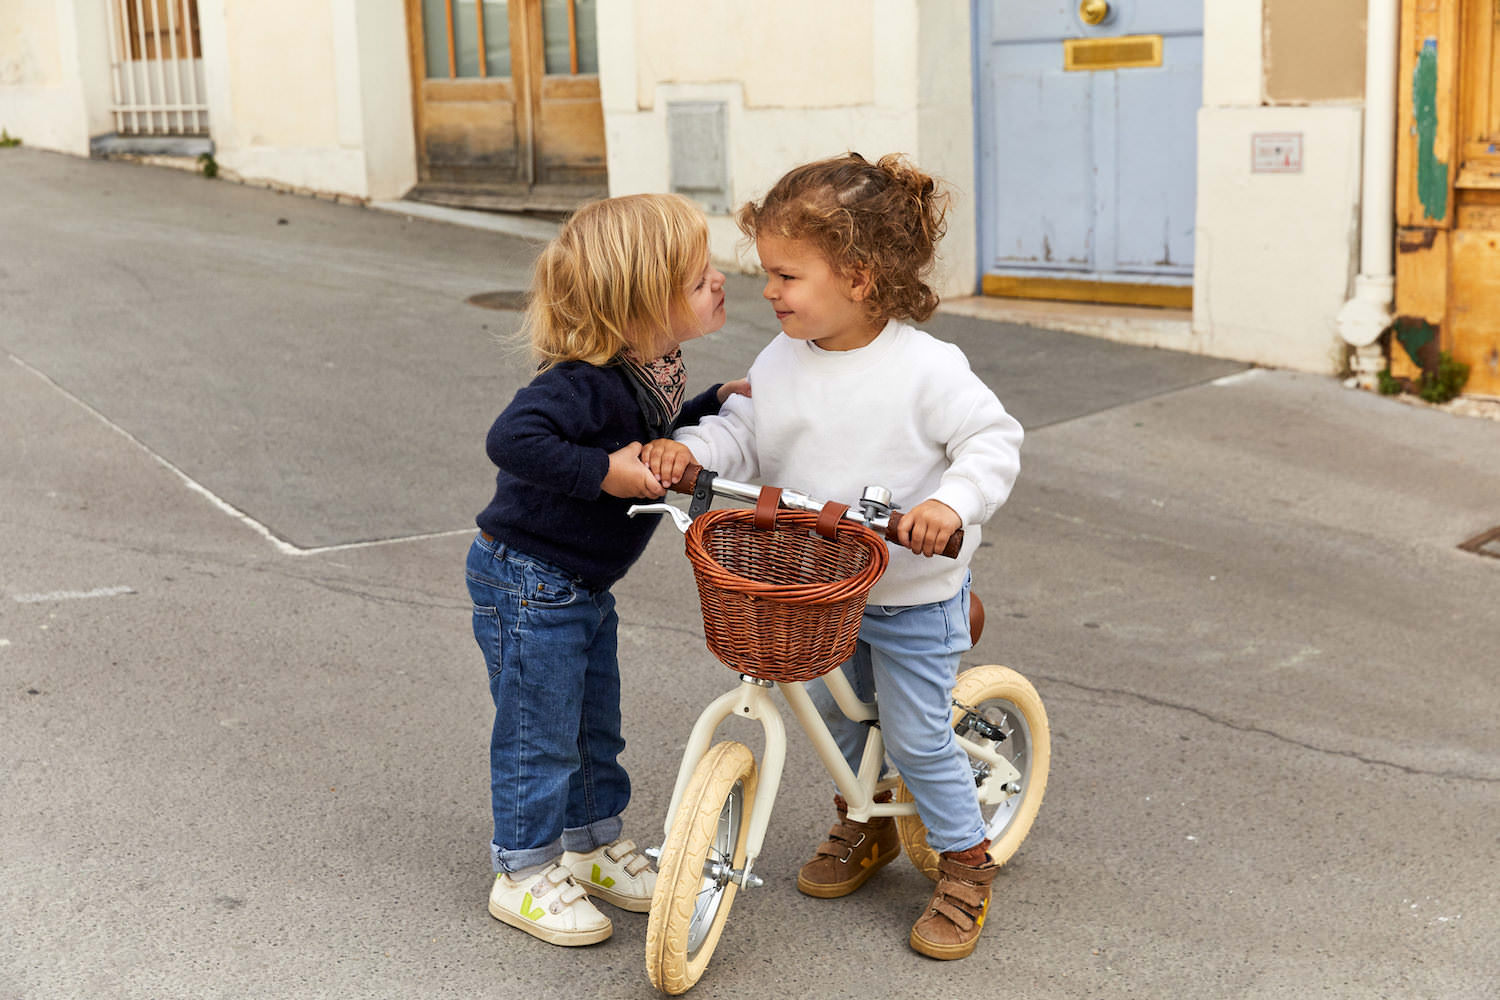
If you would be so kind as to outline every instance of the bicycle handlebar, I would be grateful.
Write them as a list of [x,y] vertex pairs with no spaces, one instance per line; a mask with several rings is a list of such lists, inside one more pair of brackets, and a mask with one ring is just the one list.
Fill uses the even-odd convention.
[[[849,508],[841,512],[841,518],[870,528],[887,539],[901,545],[897,529],[903,517],[899,512],[891,511],[887,514],[868,517],[861,509]],[[763,487],[715,477],[710,488],[715,495],[748,503],[756,503],[760,498]],[[829,504],[797,491],[783,489],[780,494],[779,506],[819,514]],[[692,495],[696,492],[699,474],[705,470],[695,463],[689,463],[682,477],[668,488],[671,492]],[[943,550],[936,554],[955,559],[963,545],[964,531],[960,528],[953,532]]]

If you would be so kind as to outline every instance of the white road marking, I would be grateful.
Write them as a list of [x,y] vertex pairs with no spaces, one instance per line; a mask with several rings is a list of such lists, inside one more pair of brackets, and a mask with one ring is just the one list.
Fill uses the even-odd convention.
[[1267,369],[1252,368],[1247,370],[1212,380],[1209,384],[1216,387],[1220,387],[1232,385],[1245,381],[1261,377]]
[[159,464],[171,472],[188,488],[204,497],[219,510],[245,525],[272,544],[282,554],[296,556],[314,555],[329,552],[366,548],[475,533],[478,529],[471,527],[385,539],[303,548],[279,538],[263,524],[218,496],[85,401],[61,386],[47,375],[14,355],[8,355],[13,362],[37,377],[111,429],[125,438]]
[[136,593],[133,587],[120,586],[101,587],[86,591],[74,591],[70,590],[14,595],[13,600],[18,603],[41,603],[117,596]]

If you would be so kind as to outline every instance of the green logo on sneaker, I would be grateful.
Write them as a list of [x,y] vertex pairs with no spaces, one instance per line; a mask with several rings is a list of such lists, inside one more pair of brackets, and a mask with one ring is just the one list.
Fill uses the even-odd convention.
[[594,862],[589,880],[594,884],[607,888],[613,887],[615,883],[615,879],[603,876],[600,866]]
[[528,891],[524,896],[521,905],[520,911],[522,916],[533,921],[539,921],[545,914],[545,909],[535,904],[531,894]]

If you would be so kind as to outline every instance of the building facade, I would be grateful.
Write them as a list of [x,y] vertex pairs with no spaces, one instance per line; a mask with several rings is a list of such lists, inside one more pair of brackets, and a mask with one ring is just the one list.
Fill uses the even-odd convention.
[[706,207],[719,261],[754,269],[730,215],[793,164],[846,151],[905,153],[956,193],[939,276],[940,292],[1157,307],[1180,321],[1151,328],[1150,344],[1318,373],[1382,367],[1387,343],[1398,375],[1442,347],[1472,363],[1471,390],[1500,394],[1493,255],[1500,223],[1500,184],[1486,171],[1500,136],[1494,0],[819,0],[255,0],[0,0],[0,127],[30,145],[72,153],[210,154],[224,177],[368,201],[408,198],[474,208],[555,212],[604,193],[679,190]]

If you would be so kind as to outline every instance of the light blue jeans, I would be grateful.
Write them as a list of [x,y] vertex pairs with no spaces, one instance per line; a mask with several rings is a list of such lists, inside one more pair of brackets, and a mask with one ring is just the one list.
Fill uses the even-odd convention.
[[[912,794],[930,846],[940,852],[965,850],[982,842],[985,832],[971,767],[952,730],[952,694],[962,653],[969,649],[969,578],[958,593],[946,601],[916,606],[866,606],[855,654],[841,668],[862,700],[870,701],[878,690],[879,722],[887,754]],[[822,678],[809,683],[806,688],[852,769],[857,771],[867,734],[866,725],[851,720],[837,707]]]
[[491,795],[494,826],[491,854],[494,871],[516,872],[553,862],[566,850],[585,852],[617,840],[630,794],[629,776],[617,760],[622,747],[616,604],[609,590],[592,591],[560,567],[478,536],[470,547],[465,574],[473,602],[473,632],[487,664],[490,692],[496,708],[490,748]]

